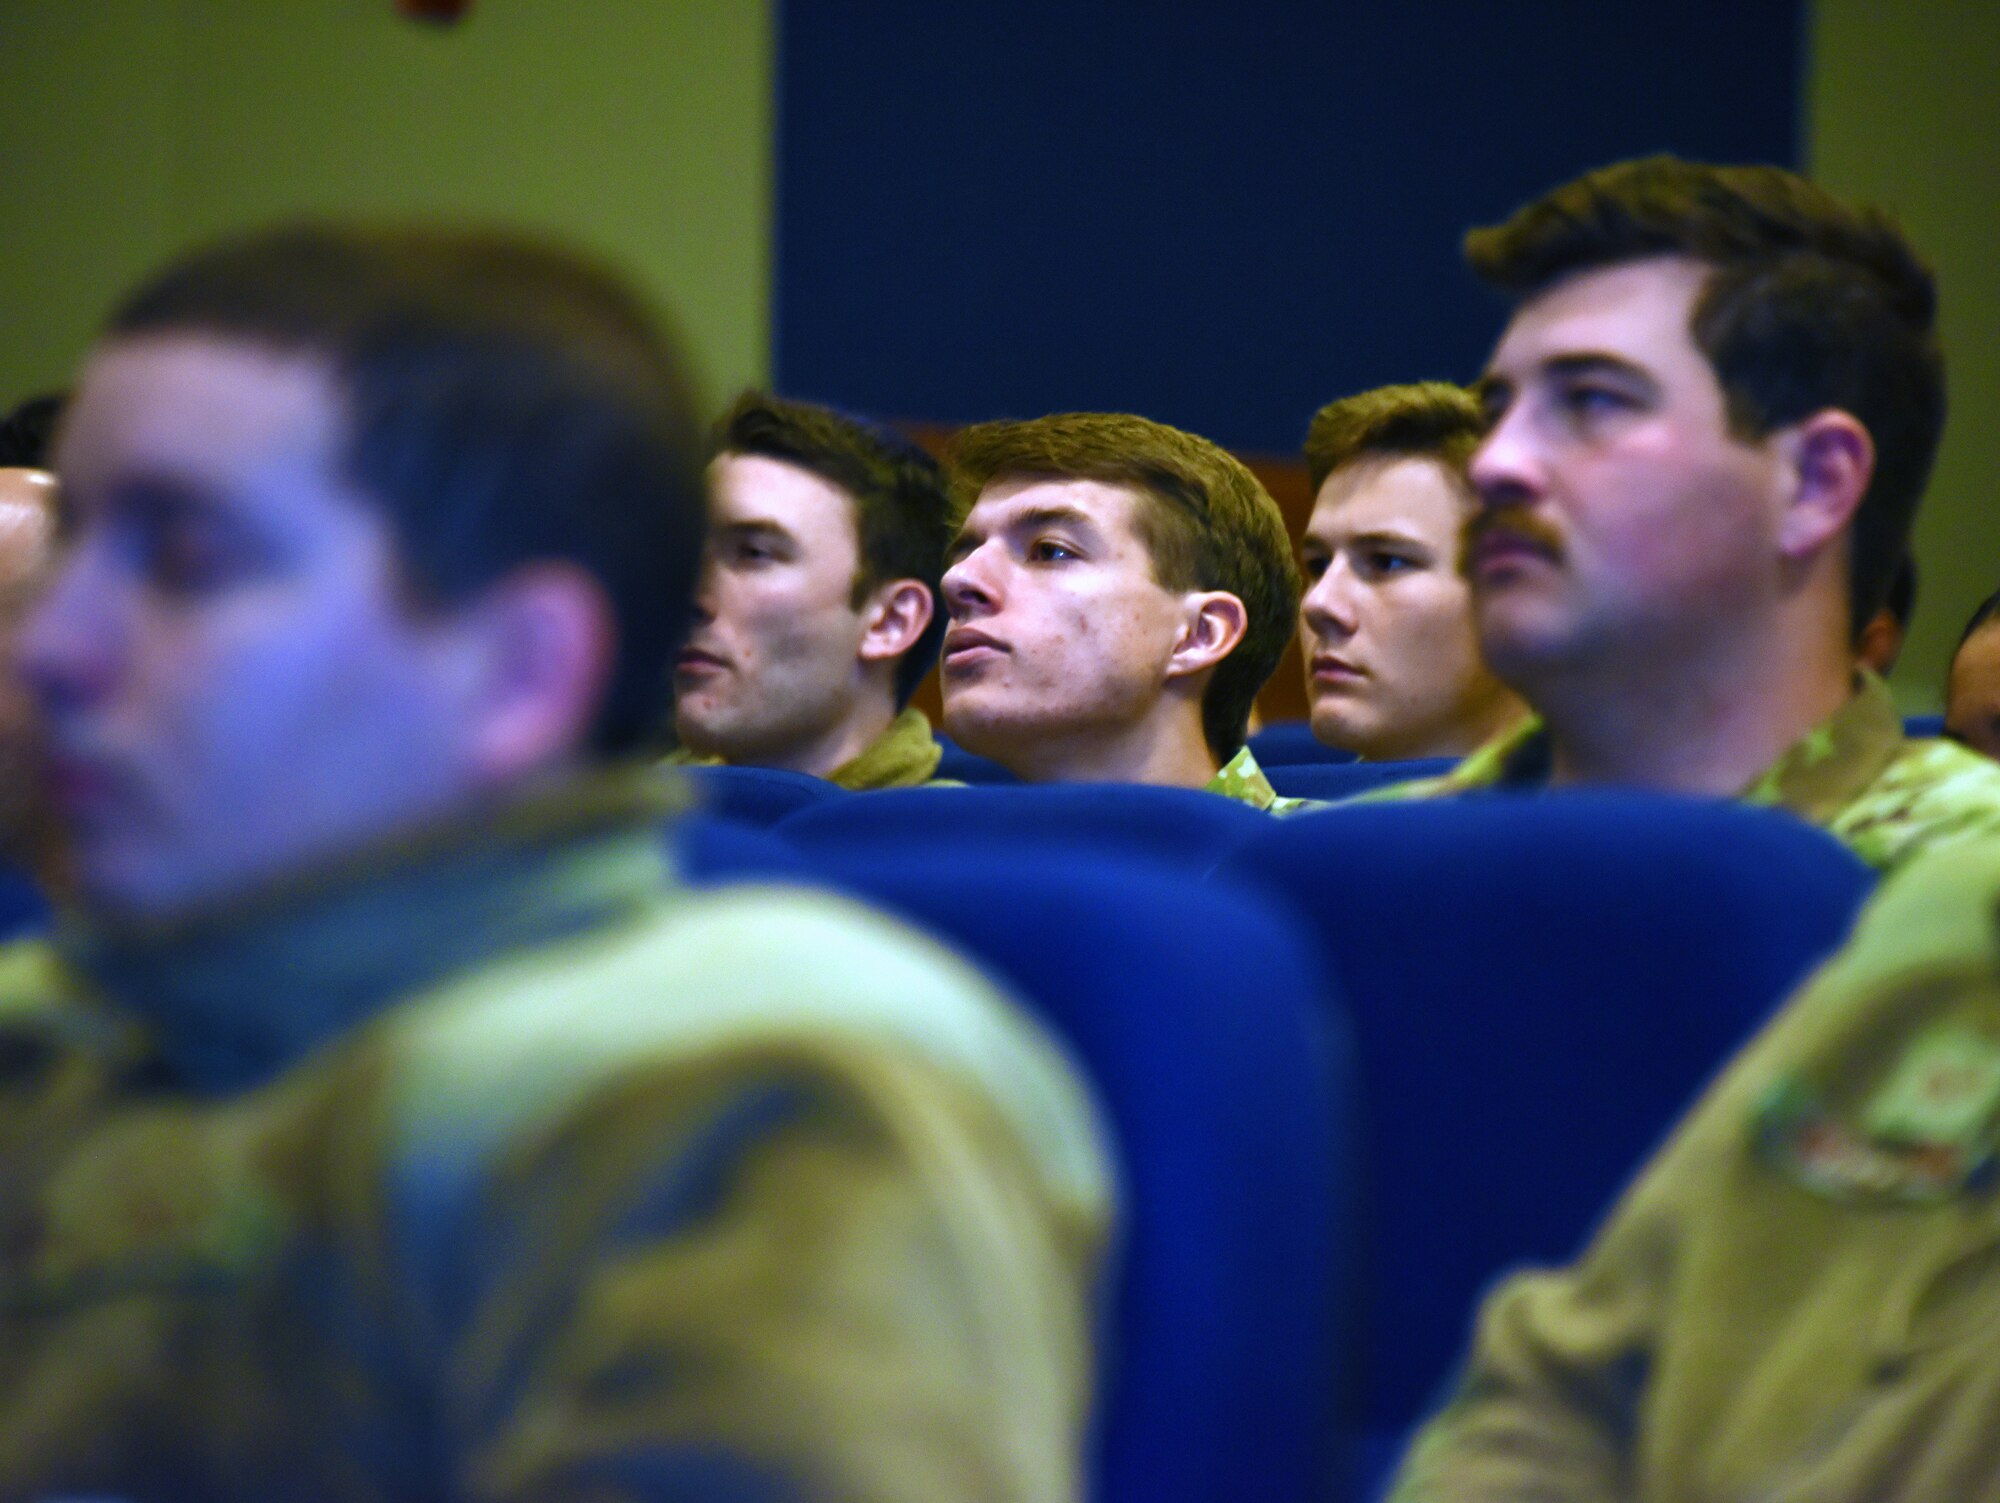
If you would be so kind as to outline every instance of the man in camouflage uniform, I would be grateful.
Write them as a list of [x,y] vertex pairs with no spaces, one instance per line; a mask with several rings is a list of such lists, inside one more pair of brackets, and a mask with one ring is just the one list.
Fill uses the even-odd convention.
[[677,658],[675,721],[681,747],[669,760],[685,765],[731,764],[783,768],[825,778],[850,792],[914,786],[931,781],[942,755],[927,718],[908,701],[936,658],[946,624],[937,589],[954,520],[943,474],[927,453],[891,432],[826,408],[749,391],[720,424],[708,473],[712,525],[690,638]]
[[1872,864],[1889,867],[1934,838],[2000,827],[2000,774],[1947,742],[1905,742],[1886,689],[1855,662],[1855,634],[1884,601],[1901,558],[1944,420],[1944,388],[1931,278],[1892,222],[1774,168],[1715,168],[1656,157],[1595,171],[1467,238],[1473,267],[1519,300],[1481,382],[1490,430],[1469,465],[1481,508],[1470,528],[1467,557],[1483,651],[1538,713],[1441,779],[1399,787],[1385,796],[1418,797],[1547,785],[1618,784],[1779,804],[1829,828]]
[[1298,571],[1277,505],[1246,467],[1208,441],[1142,418],[1117,414],[1059,414],[1033,421],[979,424],[961,434],[950,455],[955,478],[972,504],[949,554],[943,587],[949,618],[941,670],[944,727],[960,744],[1030,782],[1133,782],[1206,789],[1276,813],[1302,804],[1276,795],[1245,742],[1253,699],[1275,668],[1291,634],[1299,596]]
[[661,854],[659,775],[623,764],[653,732],[701,552],[700,456],[679,367],[618,281],[564,253],[502,236],[318,228],[264,234],[194,255],[128,300],[88,362],[57,453],[74,534],[20,644],[24,671],[49,727],[51,791],[71,832],[79,900],[55,943],[0,956],[0,1498],[1074,1500],[1088,1382],[1088,1291],[1107,1216],[1106,1178],[1086,1101],[1052,1046],[961,963],[888,921],[829,897],[682,890]]
[[1391,1495],[1396,1503],[1604,1503],[1755,1499],[1762,1503],[1931,1503],[2000,1497],[2000,1280],[2000,874],[2000,841],[1957,841],[1921,855],[1885,883],[1846,950],[1744,1050],[1624,1197],[1580,1261],[1567,1270],[1513,1276],[1486,1301],[1456,1396],[1418,1437]]

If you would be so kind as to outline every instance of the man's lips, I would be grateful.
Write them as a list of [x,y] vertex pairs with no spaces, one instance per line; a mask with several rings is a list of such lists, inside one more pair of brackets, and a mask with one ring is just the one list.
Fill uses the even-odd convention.
[[114,798],[121,784],[109,766],[95,759],[75,755],[51,754],[44,758],[42,766],[42,787],[47,796],[61,814],[74,818],[101,807]]
[[1315,685],[1336,686],[1357,683],[1367,676],[1365,670],[1348,660],[1333,654],[1317,654],[1310,661],[1311,676]]
[[675,675],[701,676],[722,671],[729,666],[720,656],[698,649],[689,648],[683,649],[675,661]]
[[972,628],[955,628],[947,633],[943,643],[942,664],[946,670],[962,670],[1009,651],[1006,645],[998,639]]

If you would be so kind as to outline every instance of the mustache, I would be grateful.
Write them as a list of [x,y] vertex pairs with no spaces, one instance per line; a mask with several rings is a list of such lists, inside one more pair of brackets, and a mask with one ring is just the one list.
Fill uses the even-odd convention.
[[1562,555],[1562,541],[1555,529],[1534,516],[1523,513],[1481,510],[1468,518],[1461,528],[1460,570],[1462,574],[1468,571],[1479,544],[1486,538],[1497,534],[1516,539],[1558,558]]

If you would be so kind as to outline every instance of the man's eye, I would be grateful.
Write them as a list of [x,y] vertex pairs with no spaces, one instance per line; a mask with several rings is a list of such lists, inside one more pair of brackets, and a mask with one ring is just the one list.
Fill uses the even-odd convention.
[[143,534],[138,542],[144,570],[157,588],[168,595],[195,596],[217,592],[251,570],[256,561],[247,547],[213,528],[173,523]]
[[1365,578],[1380,579],[1391,577],[1416,570],[1419,566],[1418,561],[1408,556],[1391,552],[1371,550],[1363,553],[1360,559],[1360,571]]
[[1316,581],[1323,577],[1328,567],[1328,561],[1325,557],[1310,555],[1301,558],[1301,568],[1306,579]]
[[1041,538],[1031,543],[1027,550],[1027,557],[1034,562],[1056,562],[1073,560],[1081,556],[1067,544],[1055,539]]
[[1575,419],[1592,419],[1627,410],[1634,404],[1625,394],[1608,387],[1593,385],[1579,385],[1563,388],[1558,399],[1565,414]]

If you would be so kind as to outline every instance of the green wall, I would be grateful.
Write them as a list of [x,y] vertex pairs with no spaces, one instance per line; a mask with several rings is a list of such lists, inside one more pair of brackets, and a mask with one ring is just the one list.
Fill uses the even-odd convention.
[[713,399],[768,376],[772,18],[764,0],[477,0],[466,22],[445,30],[406,21],[383,0],[0,0],[0,182],[7,209],[0,258],[0,404],[63,381],[111,298],[171,252],[223,230],[308,211],[444,212],[526,223],[557,231],[615,260],[672,311]]
[[1896,676],[1897,693],[1909,709],[1935,709],[1955,633],[1978,600],[2000,585],[2000,468],[1994,445],[2000,430],[2000,7],[1980,0],[1817,0],[1813,21],[1807,97],[1810,167],[1828,187],[1882,204],[1897,213],[1938,274],[1952,408],[1945,441],[1917,533],[1920,592],[1914,632]]

